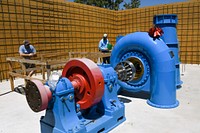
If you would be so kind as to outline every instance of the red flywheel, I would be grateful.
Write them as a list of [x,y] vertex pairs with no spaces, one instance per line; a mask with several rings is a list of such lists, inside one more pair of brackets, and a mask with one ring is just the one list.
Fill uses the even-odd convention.
[[62,76],[68,78],[72,83],[75,89],[75,98],[76,102],[80,105],[81,109],[86,109],[92,106],[101,101],[102,97],[104,93],[104,79],[101,71],[97,65],[92,61],[86,58],[81,58],[83,59],[73,59],[66,63],[62,73]]

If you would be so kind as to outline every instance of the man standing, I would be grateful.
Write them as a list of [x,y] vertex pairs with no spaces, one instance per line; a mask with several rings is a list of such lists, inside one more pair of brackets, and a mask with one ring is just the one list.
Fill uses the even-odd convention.
[[[108,47],[107,49],[109,42],[109,41],[107,37],[107,34],[104,34],[102,39],[100,40],[99,45],[99,51],[101,51],[103,53],[108,53],[109,51]],[[110,57],[103,57],[103,63],[107,63],[110,64]]]
[[[19,47],[19,52],[20,56],[25,58],[26,59],[31,59],[31,57],[36,56],[36,49],[32,46],[28,40],[24,40],[23,43],[24,44]],[[36,66],[34,64],[30,64],[26,63],[24,64],[27,70],[27,68],[33,68]],[[32,76],[34,74],[34,70],[32,70],[28,75],[28,76]]]

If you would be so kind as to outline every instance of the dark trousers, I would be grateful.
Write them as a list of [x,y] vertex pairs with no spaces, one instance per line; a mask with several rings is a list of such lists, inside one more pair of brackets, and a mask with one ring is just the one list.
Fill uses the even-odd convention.
[[110,64],[110,57],[103,57],[103,63],[106,64]]
[[36,67],[35,64],[24,63],[24,64],[26,68],[26,69],[31,68],[35,68]]
[[[110,64],[110,56],[108,57],[103,57],[103,63],[106,64]],[[109,51],[102,51],[102,53],[109,53]]]

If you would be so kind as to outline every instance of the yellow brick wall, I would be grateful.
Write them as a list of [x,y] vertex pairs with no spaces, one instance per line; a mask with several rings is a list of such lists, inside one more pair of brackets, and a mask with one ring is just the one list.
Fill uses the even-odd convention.
[[38,53],[57,51],[79,51],[98,52],[98,43],[104,33],[107,33],[111,43],[115,45],[116,36],[121,35],[125,35],[132,32],[139,31],[148,31],[153,24],[153,16],[160,14],[178,14],[178,23],[177,27],[178,33],[178,38],[180,42],[181,56],[181,62],[183,63],[200,64],[200,4],[199,0],[187,2],[141,8],[127,10],[115,11],[99,8],[97,7],[84,5],[71,2],[64,2],[64,0],[1,0],[0,3],[0,81],[4,79],[8,78],[8,66],[5,58],[11,56],[18,56],[18,49],[24,39],[28,39],[36,48]]
[[0,6],[0,69],[0,80],[7,78],[8,76],[7,72],[8,70],[6,59],[6,57],[14,56],[18,56],[18,48],[22,43],[24,39],[28,39],[35,47],[38,54],[45,52],[59,51],[92,52],[98,52],[98,44],[104,33],[108,34],[110,42],[114,45],[116,34],[115,29],[117,29],[115,20],[116,12],[109,10],[85,5],[69,2],[65,2],[61,0],[45,0],[47,1],[39,0],[2,0]]

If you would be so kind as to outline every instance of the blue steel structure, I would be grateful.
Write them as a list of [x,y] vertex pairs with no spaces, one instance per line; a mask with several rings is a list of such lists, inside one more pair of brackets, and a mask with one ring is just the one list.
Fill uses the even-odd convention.
[[[48,106],[47,107],[45,116],[42,116],[40,121],[41,125],[41,132],[44,133],[98,133],[103,132],[101,133],[106,133],[124,121],[125,121],[124,110],[124,104],[120,102],[117,96],[117,91],[116,91],[118,87],[117,82],[117,75],[113,68],[109,65],[100,65],[98,66],[94,63],[96,66],[95,68],[89,64],[93,62],[88,59],[77,59],[77,61],[82,61],[86,63],[87,62],[90,69],[99,69],[103,76],[104,84],[104,92],[102,97],[100,101],[96,104],[86,109],[81,109],[80,105],[76,101],[76,94],[77,88],[75,88],[74,83],[67,78],[66,77],[62,77],[59,79],[55,88],[50,88],[52,96],[48,102]],[[37,82],[29,81],[27,87],[29,86],[32,90],[37,89],[35,90],[41,92],[40,86]],[[38,94],[34,94],[31,100],[29,99],[29,105],[33,111],[38,112],[32,106],[31,101],[35,102]],[[29,98],[33,95],[28,92],[29,90],[27,90],[27,98]],[[67,73],[76,73],[74,70],[70,69]],[[51,87],[47,82],[46,86]],[[99,86],[102,82],[98,81]],[[96,89],[95,87],[91,89]],[[35,88],[32,86],[36,86]],[[44,90],[44,86],[42,89]],[[94,77],[89,77],[92,78]],[[91,90],[86,90],[89,91]],[[39,98],[42,99],[44,98]]]
[[165,14],[163,15],[158,15],[154,16],[154,17],[153,21],[155,25],[161,28],[164,32],[164,33],[161,37],[166,44],[173,52],[175,57],[176,73],[176,83],[177,89],[180,88],[182,83],[183,83],[180,79],[180,67],[179,48],[179,42],[177,37],[177,33],[176,26],[178,22],[178,19],[176,14]]

